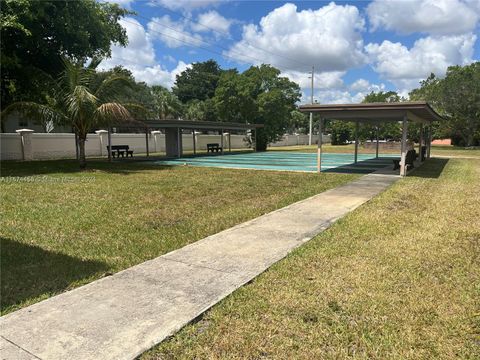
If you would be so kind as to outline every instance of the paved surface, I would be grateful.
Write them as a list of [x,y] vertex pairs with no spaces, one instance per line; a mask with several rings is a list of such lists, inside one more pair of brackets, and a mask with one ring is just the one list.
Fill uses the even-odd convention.
[[[267,151],[257,153],[249,152],[219,155],[215,154],[191,157],[185,157],[159,161],[155,162],[160,165],[184,165],[206,167],[237,168],[242,169],[273,170],[292,171],[313,172],[317,172],[317,157],[316,153],[305,153],[293,151]],[[350,153],[322,153],[322,171],[331,172],[354,173],[367,174],[378,170],[386,166],[393,166],[392,159],[400,159],[395,155],[383,155],[377,159],[374,154],[358,154],[358,162],[354,164],[354,154]]]
[[232,292],[264,271],[291,251],[331,225],[336,220],[375,196],[399,178],[390,171],[366,175],[356,181],[317,195],[206,238],[185,247],[84,286],[48,299],[0,318],[1,335],[0,348],[3,359],[131,359],[145,351],[175,332]]

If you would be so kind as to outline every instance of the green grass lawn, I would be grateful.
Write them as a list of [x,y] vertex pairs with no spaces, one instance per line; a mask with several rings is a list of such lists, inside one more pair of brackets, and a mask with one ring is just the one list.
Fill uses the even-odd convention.
[[351,213],[248,284],[237,291],[206,313],[201,320],[184,328],[175,336],[143,355],[141,359],[346,359],[480,359],[480,159],[432,159],[371,201]]
[[168,252],[232,226],[354,179],[359,175],[332,174],[313,174],[186,167],[162,167],[144,163],[89,161],[89,171],[79,172],[75,160],[33,162],[2,162],[0,222],[1,252],[1,297],[2,312],[6,313]]
[[[432,145],[431,154],[433,157],[437,156],[460,157],[471,157],[480,158],[480,149],[477,148],[473,149],[467,149],[460,147],[445,145]],[[322,151],[329,153],[354,153],[354,144],[342,145],[323,144],[322,147]],[[270,147],[268,151],[289,151],[312,152],[317,152],[317,145],[305,146],[301,145],[299,146],[277,147]],[[399,150],[391,149],[383,149],[380,146],[380,154],[385,153],[387,154],[392,153],[399,154]],[[359,146],[359,153],[375,153],[375,149],[366,148],[362,146]],[[418,144],[416,149],[418,152]]]

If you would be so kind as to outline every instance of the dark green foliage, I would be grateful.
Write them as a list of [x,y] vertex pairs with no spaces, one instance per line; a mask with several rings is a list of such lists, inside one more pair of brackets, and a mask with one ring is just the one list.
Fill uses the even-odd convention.
[[172,88],[173,92],[183,103],[187,103],[192,100],[198,100],[203,101],[213,97],[222,71],[216,61],[212,60],[209,60],[205,62],[194,63],[191,68],[188,68],[180,74],[176,76],[175,86]]
[[[388,139],[399,140],[401,133],[400,125],[398,123],[390,122],[385,122],[376,124],[360,122],[359,127],[359,140],[362,142],[368,140],[372,141],[376,139],[377,127],[378,125],[378,135],[380,139]],[[327,124],[327,129],[331,134],[332,145],[342,145],[354,140],[355,136],[355,126],[354,122],[336,121],[332,121]],[[372,91],[371,93],[367,95],[362,102],[365,103],[384,103],[399,102],[403,100],[396,92],[392,91],[385,92],[381,91],[376,93]]]
[[107,71],[95,72],[96,83],[98,87],[103,81],[109,78],[116,77],[120,78],[124,81],[118,83],[113,90],[112,99],[120,103],[125,104],[132,116],[137,120],[143,120],[147,118],[155,117],[157,110],[157,103],[150,87],[145,82],[136,82],[134,77],[130,70],[126,69],[121,66],[117,66],[112,69]]
[[233,70],[224,71],[221,76],[215,93],[214,102],[216,112],[220,121],[231,122],[252,122],[257,113],[257,108],[253,94],[254,89],[253,84],[248,77],[241,75],[236,69]]
[[452,66],[448,68],[446,75],[444,79],[438,79],[433,73],[424,81],[420,83],[420,88],[413,90],[410,95],[411,100],[424,100],[432,104],[435,108],[446,120],[441,123],[436,125],[434,136],[443,138],[448,137],[452,138],[453,144],[464,146],[472,146],[480,144],[480,62],[476,62],[466,66]]
[[253,66],[242,74],[252,83],[251,94],[255,101],[257,108],[257,112],[255,118],[256,123],[265,124],[264,128],[257,131],[257,150],[261,151],[266,150],[268,143],[279,140],[285,132],[289,125],[291,120],[291,114],[300,98],[300,89],[298,85],[285,77],[281,77],[278,69],[268,65],[262,65],[257,67]]
[[329,128],[331,135],[331,145],[345,145],[348,141],[353,139],[354,134],[352,124],[348,122],[336,120],[334,120],[329,123]]
[[300,133],[307,134],[308,134],[309,130],[309,114],[303,113],[296,109],[291,112],[291,119],[289,127],[289,131],[292,133],[296,131]]
[[218,119],[215,110],[214,101],[211,99],[206,99],[205,101],[195,100],[190,101],[185,107],[184,115],[185,119],[195,121],[217,121]]
[[300,99],[300,90],[297,84],[280,75],[280,70],[268,65],[253,66],[240,75],[236,70],[225,71],[220,78],[213,100],[216,112],[220,121],[257,123],[266,125],[263,129],[259,129],[256,133],[257,150],[261,151],[266,150],[268,143],[279,140],[291,125],[292,117],[292,111],[296,108],[295,103]]
[[111,43],[126,45],[128,40],[125,31],[117,21],[128,12],[115,4],[98,2],[94,0],[80,0],[76,1],[58,0],[1,0],[1,61],[2,65],[1,98],[2,106],[6,106],[12,102],[24,100],[33,101],[43,101],[55,78],[63,71],[62,56],[79,60],[89,58],[109,56]]
[[396,92],[392,91],[385,92],[381,91],[376,93],[372,91],[370,94],[366,95],[363,101],[361,102],[366,103],[374,103],[378,102],[382,103],[383,102],[390,103],[399,102],[402,100],[400,96]]

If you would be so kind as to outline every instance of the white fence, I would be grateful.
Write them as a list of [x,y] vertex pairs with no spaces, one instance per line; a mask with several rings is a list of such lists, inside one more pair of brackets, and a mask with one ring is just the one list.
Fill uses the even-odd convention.
[[[0,133],[0,150],[1,160],[46,159],[76,158],[76,154],[74,133],[29,133],[22,135],[15,133]],[[112,145],[128,145],[137,154],[146,153],[146,134],[121,133],[112,135]],[[88,134],[85,148],[86,156],[91,157],[107,156],[107,138],[106,133]],[[308,135],[285,135],[282,140],[269,146],[291,146],[308,144]],[[165,151],[165,134],[148,134],[148,141],[149,151],[152,153]],[[206,143],[221,143],[221,135],[196,134],[196,149],[201,150],[206,150]],[[245,140],[245,135],[230,135],[231,149],[240,149],[249,148]],[[182,134],[183,151],[193,151],[193,134]],[[224,147],[228,150],[228,135],[224,134]],[[324,135],[324,141],[329,142],[329,137]]]

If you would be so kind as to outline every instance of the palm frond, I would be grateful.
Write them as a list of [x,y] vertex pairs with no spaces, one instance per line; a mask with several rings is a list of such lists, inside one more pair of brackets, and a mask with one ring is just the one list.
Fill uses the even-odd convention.
[[82,86],[89,87],[89,83],[90,84],[95,73],[94,69],[85,68],[82,63],[75,63],[70,60],[66,58],[62,58],[64,67],[64,69],[59,78],[57,86],[61,90],[59,96],[63,98],[65,96],[64,94],[73,92],[76,87],[80,85]]
[[108,77],[102,81],[98,88],[94,92],[97,97],[101,99],[108,100],[115,99],[119,95],[123,93],[126,87],[128,88],[132,88],[132,81],[128,78],[122,75],[113,74]]
[[97,57],[93,57],[90,62],[87,68],[94,70],[96,70],[96,69],[98,66],[103,60],[103,58]]
[[94,113],[94,117],[97,123],[102,124],[108,124],[115,123],[128,122],[133,121],[132,117],[130,113],[125,106],[121,104],[113,102],[105,103],[101,105],[96,109]]
[[82,85],[77,85],[71,93],[66,94],[64,101],[66,108],[68,112],[74,119],[78,117],[80,113],[82,113],[87,116],[92,115],[96,108],[98,103],[97,97],[90,92],[88,88]]
[[135,119],[141,118],[145,119],[150,117],[154,114],[150,111],[144,106],[140,104],[134,103],[123,103],[122,105],[126,108]]

